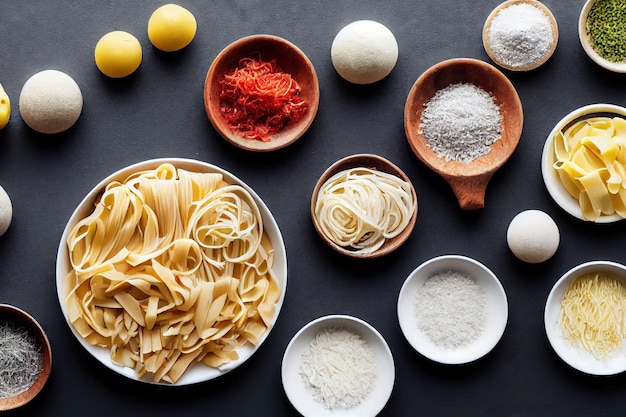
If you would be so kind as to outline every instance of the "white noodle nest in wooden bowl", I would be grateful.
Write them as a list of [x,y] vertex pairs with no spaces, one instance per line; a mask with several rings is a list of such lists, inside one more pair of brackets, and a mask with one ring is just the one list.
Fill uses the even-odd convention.
[[404,282],[399,295],[397,306],[398,319],[402,331],[409,344],[423,356],[433,361],[451,365],[468,363],[477,360],[490,352],[497,344],[503,335],[508,317],[508,304],[505,292],[500,282],[493,272],[481,263],[469,257],[458,255],[444,255],[427,260],[415,269]]
[[[567,364],[578,371],[592,375],[613,375],[626,371],[626,344],[624,338],[620,339],[614,350],[606,355],[598,357],[578,344],[566,339],[560,319],[562,302],[571,283],[578,278],[588,274],[602,274],[615,279],[626,287],[626,266],[612,261],[589,261],[573,267],[559,278],[548,295],[545,307],[544,318],[545,329],[548,340],[556,354]],[[594,326],[590,324],[587,327],[590,333],[594,330]],[[577,310],[583,309],[578,305]]]
[[[268,208],[259,196],[244,182],[232,174],[216,166],[201,161],[179,158],[162,158],[140,162],[121,169],[113,173],[100,182],[86,195],[72,214],[62,235],[57,255],[56,276],[56,285],[58,297],[63,314],[73,334],[83,347],[97,360],[111,370],[130,379],[145,383],[169,386],[178,386],[198,383],[216,378],[238,367],[248,360],[258,350],[269,334],[277,319],[282,306],[285,294],[287,281],[287,265],[286,252],[282,236],[277,223]],[[255,344],[243,339],[240,333],[232,338],[238,337],[241,345],[233,347],[238,357],[218,366],[211,366],[196,362],[192,362],[179,379],[173,383],[165,380],[154,381],[151,372],[139,377],[133,368],[125,366],[113,361],[111,349],[91,344],[80,334],[70,320],[70,308],[65,297],[68,274],[74,270],[70,259],[70,251],[68,247],[68,239],[75,225],[94,211],[94,203],[99,200],[106,186],[115,181],[122,181],[147,171],[153,171],[168,164],[172,165],[180,177],[180,170],[186,171],[192,176],[197,173],[221,174],[221,179],[233,187],[224,187],[242,196],[240,202],[243,207],[251,205],[253,200],[258,210],[258,215],[254,214],[257,224],[260,216],[263,231],[271,243],[271,251],[273,251],[273,263],[271,270],[275,281],[279,287],[276,302],[268,313],[269,323]],[[193,292],[197,290],[197,283],[200,279],[187,278],[184,276],[173,279],[188,286],[186,296],[184,287],[180,289],[181,293],[175,294],[173,289],[171,297],[176,298],[185,297],[190,300],[193,298]],[[208,298],[202,305],[216,306],[220,303],[216,287],[212,290],[216,293],[215,299]],[[233,265],[232,278],[244,281],[243,272],[236,270],[241,265]],[[197,185],[204,180],[198,179],[192,191],[194,195],[199,194],[202,188],[211,188],[205,185]],[[169,308],[160,302],[159,306],[171,315],[178,314],[178,310]],[[187,326],[196,323],[196,330],[198,326],[196,320],[203,321],[201,317],[195,317],[185,322]],[[222,309],[218,314],[228,322],[229,313]],[[224,306],[234,302],[233,295],[225,295],[226,299]],[[193,263],[193,257],[190,253],[181,264]],[[231,290],[238,293],[240,298],[243,284]],[[172,268],[171,274],[181,274],[180,270]],[[161,206],[171,207],[168,202],[160,201]],[[169,288],[174,288],[174,280],[166,284]],[[251,224],[252,220],[244,213],[240,213],[243,218],[248,218]],[[185,185],[178,184],[178,188],[188,190]],[[186,312],[201,310],[195,306]],[[208,338],[212,334],[202,334],[200,338]],[[222,280],[232,280],[227,276],[220,276]],[[254,323],[247,323],[252,326],[249,331],[254,332]],[[196,201],[190,205],[196,206],[203,204]],[[255,311],[248,309],[248,317]],[[164,284],[155,284],[160,289]],[[156,288],[151,288],[152,293],[156,292]],[[176,239],[184,243],[185,239]],[[252,274],[248,271],[248,280]],[[213,326],[219,326],[217,320]],[[171,258],[177,256],[172,253]],[[203,255],[203,259],[210,255]],[[266,247],[261,242],[260,246]],[[251,212],[256,211],[252,207]],[[253,288],[257,286],[248,285]],[[153,185],[158,188],[158,184]],[[187,211],[191,213],[191,208]]]
[[[329,315],[315,319],[307,324],[295,334],[288,345],[284,354],[281,369],[282,383],[287,397],[297,411],[305,417],[329,417],[333,416],[354,417],[374,417],[384,408],[392,393],[395,379],[395,368],[392,353],[384,338],[373,326],[358,318],[347,315]],[[334,360],[357,359],[353,353],[365,348],[372,357],[374,364],[355,368],[354,364],[361,362],[342,361],[343,366],[335,369],[332,373],[336,375],[336,370],[349,368],[361,375],[348,379],[351,375],[337,375],[345,381],[337,383],[338,378],[332,378],[333,382],[322,379],[316,380],[317,387],[313,386],[303,367],[305,358],[325,358],[316,364],[307,363],[308,366],[317,365],[322,376]],[[312,353],[312,341],[329,331],[351,335],[351,343],[358,343],[357,348],[344,340],[334,340],[333,352],[325,356],[322,352]],[[332,400],[347,401],[348,396],[357,403],[356,397],[363,393],[352,391],[346,391],[345,382],[351,387],[366,391],[358,403],[348,407],[339,405],[329,408]],[[343,351],[349,358],[337,353],[342,351],[342,347],[336,345],[344,342]],[[319,395],[322,386],[327,390],[325,394]],[[320,342],[318,346],[326,347],[330,345]]]
[[397,166],[385,158],[372,154],[355,154],[341,159],[332,164],[320,177],[313,191],[311,201],[311,217],[316,230],[322,239],[335,251],[350,257],[364,259],[384,256],[394,251],[404,244],[411,234],[415,225],[418,209],[417,194],[408,176]]

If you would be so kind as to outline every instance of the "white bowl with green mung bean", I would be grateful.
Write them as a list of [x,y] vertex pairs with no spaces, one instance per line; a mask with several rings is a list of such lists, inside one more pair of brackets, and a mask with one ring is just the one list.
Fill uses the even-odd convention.
[[580,42],[585,52],[596,64],[610,71],[620,73],[626,73],[626,23],[626,2],[622,0],[587,0],[582,9],[580,14],[578,28]]

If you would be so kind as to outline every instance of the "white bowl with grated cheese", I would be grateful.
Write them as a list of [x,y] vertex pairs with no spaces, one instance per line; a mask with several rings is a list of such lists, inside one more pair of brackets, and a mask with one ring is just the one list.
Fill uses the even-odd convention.
[[[562,302],[571,283],[578,278],[588,274],[596,274],[608,276],[617,280],[626,287],[626,266],[612,261],[589,261],[573,267],[559,278],[551,290],[546,301],[544,316],[545,331],[549,342],[555,352],[566,364],[579,371],[590,375],[605,376],[617,374],[626,371],[626,344],[624,339],[612,340],[617,345],[604,356],[596,356],[578,344],[573,343],[566,339],[560,319]],[[590,329],[593,329],[593,325],[587,325],[589,334],[593,334]],[[579,309],[583,310],[583,306],[579,305]],[[599,313],[603,310],[598,308]],[[589,301],[593,297],[588,297]]]
[[[505,291],[495,274],[480,262],[462,255],[444,255],[427,260],[415,269],[406,279],[400,291],[397,307],[398,318],[401,329],[408,342],[418,353],[435,362],[453,365],[472,362],[488,354],[497,344],[503,335],[508,318],[508,304]],[[443,283],[439,288],[426,284],[430,280],[447,274],[463,277],[471,286],[444,287]],[[460,324],[465,319],[480,314],[483,320]],[[428,310],[428,315],[419,314],[420,306]],[[456,298],[447,297],[448,292],[455,294]],[[478,303],[472,304],[473,298],[480,299]],[[428,287],[428,298],[423,297]]]
[[[329,315],[313,320],[296,333],[288,345],[284,354],[281,370],[282,382],[287,397],[297,411],[304,416],[325,417],[329,416],[356,417],[372,417],[378,415],[385,406],[392,392],[395,379],[395,368],[392,354],[386,342],[380,333],[368,323],[356,317],[345,315]],[[356,370],[346,359],[356,360],[351,353],[357,349],[353,346],[354,338],[370,353],[368,364],[359,363]],[[333,329],[338,329],[346,332],[353,336],[353,340],[347,340],[345,333],[333,340],[326,338],[316,345],[311,344],[322,333]],[[317,359],[319,370],[314,381],[303,370],[304,364],[311,366],[310,357]],[[350,391],[345,397],[358,397],[358,403],[348,407],[340,405],[328,407],[328,398],[345,403],[350,401],[340,395]],[[371,377],[369,386],[359,386],[361,380],[368,379],[362,375],[368,371]],[[328,369],[342,369],[343,375],[328,375]],[[352,381],[348,384],[337,383],[338,379]],[[359,397],[355,391],[363,390],[367,392]],[[326,395],[320,393],[313,385],[326,391]]]

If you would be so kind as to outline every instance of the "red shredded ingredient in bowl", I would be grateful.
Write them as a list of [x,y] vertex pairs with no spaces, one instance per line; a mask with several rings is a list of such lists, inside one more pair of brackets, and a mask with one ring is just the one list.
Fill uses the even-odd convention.
[[300,85],[288,74],[283,72],[274,60],[267,62],[260,59],[250,58],[242,58],[235,70],[225,74],[220,82],[222,88],[220,95],[220,111],[231,127],[240,131],[245,139],[269,141],[272,134],[280,130],[290,121],[296,120],[304,114],[308,107],[306,102],[300,96]]

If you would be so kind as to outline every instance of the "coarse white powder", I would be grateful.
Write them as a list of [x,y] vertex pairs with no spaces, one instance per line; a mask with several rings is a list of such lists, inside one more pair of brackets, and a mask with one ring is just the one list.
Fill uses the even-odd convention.
[[453,349],[469,345],[476,340],[483,333],[487,318],[486,297],[482,288],[473,278],[457,271],[448,271],[433,276],[427,279],[417,293],[416,298],[416,319],[419,328],[436,346],[447,349]]
[[540,8],[526,3],[519,3],[507,7],[498,12],[491,23],[489,31],[489,42],[494,58],[503,64],[513,68],[521,68],[529,66],[543,58],[549,51],[554,40],[552,29],[549,18]]
[[490,152],[492,144],[501,138],[501,128],[502,118],[499,108],[490,93],[471,83],[456,83],[439,90],[434,95],[425,105],[419,128],[427,143],[439,157],[444,157],[448,161],[452,160],[468,163]]
[[373,390],[378,374],[375,354],[369,345],[357,334],[345,328],[337,327],[330,327],[322,330],[315,336],[301,358],[300,375],[306,387],[311,393],[314,399],[328,409],[349,408],[359,405]]

